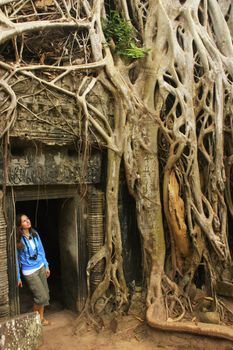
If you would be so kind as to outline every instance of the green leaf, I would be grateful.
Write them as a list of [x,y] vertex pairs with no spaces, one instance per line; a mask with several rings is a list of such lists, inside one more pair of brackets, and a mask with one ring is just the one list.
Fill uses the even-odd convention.
[[127,21],[125,21],[117,11],[111,11],[108,19],[103,22],[103,28],[107,43],[108,41],[113,40],[115,44],[115,52],[121,56],[125,56],[130,58],[135,59],[143,58],[149,51],[137,46],[135,38],[136,37],[136,33],[133,27],[131,27]]

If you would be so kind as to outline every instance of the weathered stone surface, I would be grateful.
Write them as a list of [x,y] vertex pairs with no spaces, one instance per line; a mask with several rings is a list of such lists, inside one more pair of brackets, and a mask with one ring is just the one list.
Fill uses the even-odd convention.
[[209,312],[211,311],[204,312],[200,312],[200,310],[197,314],[197,317],[200,322],[216,324],[219,324],[220,322],[220,316],[218,312]]
[[233,283],[225,281],[217,281],[216,286],[216,288],[217,294],[228,297],[233,297]]
[[[39,152],[35,144],[24,143],[26,145],[21,145],[20,148],[15,147],[15,150],[19,153],[15,155],[11,155],[8,165],[8,185],[16,186],[27,185],[69,184],[90,183],[99,183],[101,175],[101,154],[99,152],[91,156],[86,165],[84,165],[80,156],[77,151],[70,150],[64,147],[59,149],[51,147],[41,147]],[[3,176],[3,166],[0,170],[0,183],[2,182]],[[83,175],[83,167],[86,166],[86,170]],[[0,166],[1,164],[1,154],[0,156]]]
[[13,318],[2,320],[0,323],[0,350],[34,350],[38,348],[42,343],[42,326],[40,320],[39,313],[27,313]]

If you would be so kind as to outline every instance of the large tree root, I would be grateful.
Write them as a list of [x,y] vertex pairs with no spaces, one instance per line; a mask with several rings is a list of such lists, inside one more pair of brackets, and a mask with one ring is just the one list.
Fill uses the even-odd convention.
[[204,323],[200,322],[196,323],[186,321],[184,322],[175,322],[161,321],[157,319],[153,316],[154,312],[154,308],[152,304],[152,306],[148,308],[146,316],[147,321],[148,325],[154,328],[159,330],[193,334],[207,336],[213,338],[219,338],[228,340],[233,341],[233,330],[230,326],[219,325]]

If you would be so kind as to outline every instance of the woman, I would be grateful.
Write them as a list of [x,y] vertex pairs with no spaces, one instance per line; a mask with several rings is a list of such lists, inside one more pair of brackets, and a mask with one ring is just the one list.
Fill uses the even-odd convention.
[[23,214],[19,214],[16,219],[17,231],[17,258],[18,286],[22,288],[22,283],[20,275],[20,269],[29,287],[33,294],[34,300],[33,310],[39,312],[40,317],[42,325],[48,325],[49,323],[44,317],[44,306],[49,305],[49,291],[47,282],[47,278],[50,276],[50,272],[41,240],[37,232],[33,229],[32,229],[30,220],[27,216]]

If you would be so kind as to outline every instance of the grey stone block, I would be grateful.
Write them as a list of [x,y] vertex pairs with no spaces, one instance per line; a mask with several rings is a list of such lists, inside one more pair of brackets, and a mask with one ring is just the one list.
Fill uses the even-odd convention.
[[30,313],[24,314],[10,318],[7,318],[0,320],[0,350],[36,350],[42,343],[42,326],[40,320],[39,313]]

